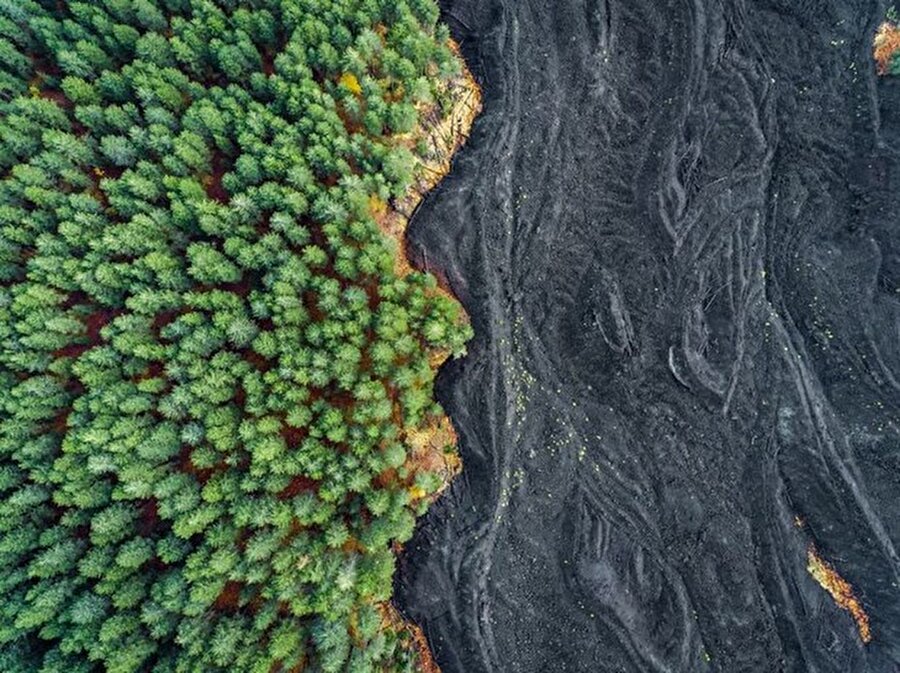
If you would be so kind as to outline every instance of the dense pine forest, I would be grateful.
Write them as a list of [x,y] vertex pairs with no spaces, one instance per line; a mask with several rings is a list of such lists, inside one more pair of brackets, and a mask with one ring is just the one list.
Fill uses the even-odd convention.
[[447,82],[460,68],[432,0],[0,0],[0,588],[0,670],[4,673],[241,673],[409,671],[419,664],[405,632],[387,622],[380,606],[390,597],[396,546],[404,542],[442,479],[411,460],[406,439],[442,415],[432,396],[434,354],[462,352],[471,332],[460,310],[427,274],[396,272],[397,247],[379,229],[377,217],[408,188],[424,145],[414,132],[426,111],[440,110]]

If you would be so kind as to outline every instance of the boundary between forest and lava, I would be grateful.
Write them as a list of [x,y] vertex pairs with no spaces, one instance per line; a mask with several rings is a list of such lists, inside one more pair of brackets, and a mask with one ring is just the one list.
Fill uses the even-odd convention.
[[[396,244],[395,271],[401,278],[414,271],[407,254],[406,231],[411,217],[424,198],[450,171],[453,156],[467,141],[474,121],[482,109],[482,91],[464,62],[457,43],[451,39],[449,45],[461,66],[461,71],[446,84],[444,107],[448,112],[442,114],[439,104],[420,111],[421,120],[419,126],[400,140],[412,149],[424,141],[428,149],[425,158],[415,151],[417,162],[412,183],[403,196],[390,204],[374,203],[373,209],[378,224],[383,233]],[[463,468],[457,449],[457,436],[449,418],[443,414],[422,431],[407,434],[407,442],[413,463],[418,467],[441,475],[442,485],[429,499],[434,502]],[[381,605],[385,625],[408,632],[419,659],[419,670],[423,673],[441,673],[432,655],[421,627],[404,619],[391,601]],[[435,291],[459,303],[442,273],[427,269],[436,277],[438,285]],[[450,351],[439,351],[430,358],[431,369],[438,369],[450,355]],[[461,313],[467,321],[469,317],[462,308]],[[394,553],[398,553],[403,549],[397,546]]]

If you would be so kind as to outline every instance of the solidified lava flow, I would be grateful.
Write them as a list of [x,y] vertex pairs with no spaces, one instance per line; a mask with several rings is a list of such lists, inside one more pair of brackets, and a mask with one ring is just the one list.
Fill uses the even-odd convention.
[[439,269],[470,315],[476,336],[465,359],[444,366],[437,395],[456,427],[464,470],[427,514],[406,550],[397,587],[402,614],[422,626],[442,672],[895,672],[900,670],[900,184],[900,77],[879,77],[872,44],[887,8],[869,0],[446,0],[443,13],[484,93],[484,109],[450,174],[420,206],[409,231],[408,252],[419,267]]

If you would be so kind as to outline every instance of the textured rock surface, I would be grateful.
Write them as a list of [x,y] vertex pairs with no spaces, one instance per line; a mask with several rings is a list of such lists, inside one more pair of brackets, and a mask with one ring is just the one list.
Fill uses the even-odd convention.
[[[652,0],[447,0],[445,14],[484,90],[484,111],[450,175],[423,203],[410,230],[409,251],[421,266],[439,267],[469,312],[477,335],[466,359],[446,365],[438,387],[460,437],[464,471],[429,513],[409,548],[398,585],[404,613],[423,625],[443,673],[592,671],[754,671],[888,672],[900,669],[900,337],[900,81],[877,80],[870,50],[885,7],[861,0],[675,1]],[[855,621],[806,570],[810,544],[852,587],[869,618],[872,641],[864,646]]]

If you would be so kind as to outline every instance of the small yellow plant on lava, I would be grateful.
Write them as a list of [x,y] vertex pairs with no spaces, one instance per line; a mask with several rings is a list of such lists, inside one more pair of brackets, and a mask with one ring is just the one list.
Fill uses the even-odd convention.
[[864,644],[872,641],[872,636],[869,623],[869,618],[853,591],[852,586],[837,573],[833,566],[819,556],[814,546],[810,545],[807,551],[807,570],[820,586],[824,588],[831,596],[837,605],[850,613],[856,622],[859,634]]

